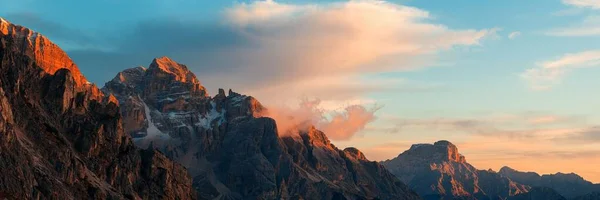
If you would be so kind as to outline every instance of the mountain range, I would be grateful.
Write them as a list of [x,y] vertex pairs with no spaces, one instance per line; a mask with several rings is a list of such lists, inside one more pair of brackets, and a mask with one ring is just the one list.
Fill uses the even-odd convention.
[[499,172],[477,169],[468,163],[455,145],[447,141],[439,141],[432,144],[416,144],[395,158],[380,162],[369,161],[360,150],[351,147],[341,150],[331,143],[326,134],[309,123],[298,124],[292,129],[280,132],[274,119],[268,117],[271,111],[252,96],[219,89],[215,95],[211,95],[187,66],[166,57],[154,58],[147,67],[135,67],[121,71],[101,89],[89,82],[65,52],[43,35],[0,18],[0,138],[0,199],[357,199],[574,199],[600,199],[598,187],[575,174],[540,175],[530,172],[520,172],[504,166]]
[[460,154],[457,147],[449,141],[442,140],[431,144],[415,144],[395,158],[381,162],[387,169],[414,190],[425,199],[555,199],[597,199],[600,189],[598,184],[594,184],[573,173],[567,174],[560,173],[542,176],[532,172],[520,172],[505,166],[498,172],[491,170],[479,170],[469,164],[464,156]]
[[353,148],[340,150],[331,143],[324,133],[309,125],[303,128],[299,127],[285,134],[278,133],[276,122],[272,119],[264,116],[268,111],[256,98],[220,89],[216,95],[210,96],[194,75],[186,66],[166,57],[153,59],[148,68],[138,67],[127,69],[118,74],[102,88],[106,93],[114,94],[121,104],[120,108],[124,121],[125,132],[129,133],[139,147],[144,148],[150,146],[159,150],[171,159],[184,165],[192,175],[194,187],[199,191],[199,199],[375,199],[418,199],[417,195],[390,173],[379,163],[367,160],[361,152]]

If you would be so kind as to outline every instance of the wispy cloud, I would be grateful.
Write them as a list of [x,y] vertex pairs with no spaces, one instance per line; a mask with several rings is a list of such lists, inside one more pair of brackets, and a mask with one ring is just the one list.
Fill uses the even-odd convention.
[[521,77],[527,81],[532,89],[537,90],[546,90],[559,83],[566,74],[574,69],[588,67],[595,67],[600,66],[600,50],[592,50],[576,53],[566,54],[557,59],[538,63],[536,67],[528,69],[520,75]]
[[587,15],[581,22],[569,23],[573,25],[553,29],[546,32],[546,35],[554,36],[567,37],[597,36],[600,35],[600,17],[597,16],[597,12],[600,8],[600,1],[592,0],[562,0],[563,4],[570,6],[570,8],[556,13],[554,14],[558,16],[563,16],[578,15],[584,13],[583,11],[590,10],[592,14]]
[[521,35],[521,32],[517,31],[513,32],[511,32],[508,36],[509,39],[514,39]]
[[600,9],[600,1],[596,0],[563,0],[562,2],[567,5],[568,5],[585,8]]

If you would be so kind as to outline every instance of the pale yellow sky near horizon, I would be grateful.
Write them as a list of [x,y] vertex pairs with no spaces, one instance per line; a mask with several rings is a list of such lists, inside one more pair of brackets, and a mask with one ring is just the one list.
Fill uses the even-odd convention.
[[[470,148],[464,143],[454,143],[459,148],[459,152],[466,157],[466,161],[478,169],[483,170],[491,169],[497,172],[501,167],[506,166],[524,172],[535,172],[541,175],[545,174],[566,173],[575,173],[581,176],[585,179],[593,183],[600,184],[600,173],[598,173],[598,166],[600,166],[600,157],[595,155],[580,157],[576,156],[572,157],[568,157],[568,155],[562,155],[562,157],[550,154],[546,155],[541,155],[536,158],[526,158],[532,156],[521,155],[517,152],[511,152],[495,151],[493,147],[486,150],[485,145],[490,143],[481,143],[482,146]],[[412,143],[390,143],[377,146],[359,148],[369,160],[376,161],[380,161],[394,158],[404,151],[409,149]],[[342,149],[349,146],[341,146],[347,143],[333,141],[334,145],[339,144],[338,148]],[[415,142],[418,143],[433,143],[439,140],[433,140],[430,142]]]

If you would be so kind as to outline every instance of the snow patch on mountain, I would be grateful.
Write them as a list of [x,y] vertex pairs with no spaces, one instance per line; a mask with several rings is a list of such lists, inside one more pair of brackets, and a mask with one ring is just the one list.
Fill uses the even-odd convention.
[[169,135],[164,133],[158,129],[152,119],[151,115],[151,111],[149,107],[144,103],[144,106],[146,118],[147,124],[148,122],[148,127],[146,131],[147,135],[146,135],[145,139],[152,139],[156,138],[165,139],[170,139],[170,137]]
[[210,104],[211,106],[211,110],[207,113],[203,115],[201,114],[199,117],[199,121],[194,125],[201,127],[205,129],[212,129],[212,122],[215,120],[219,120],[215,122],[217,127],[224,123],[225,123],[225,111],[221,110],[221,112],[220,112],[215,108],[217,108],[216,104],[213,100]]

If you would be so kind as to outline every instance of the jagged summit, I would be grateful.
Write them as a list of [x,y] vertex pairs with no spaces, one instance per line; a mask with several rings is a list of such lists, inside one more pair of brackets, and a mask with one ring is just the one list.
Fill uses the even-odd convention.
[[390,160],[383,161],[382,164],[395,175],[414,189],[425,199],[504,199],[528,191],[529,187],[516,183],[492,170],[478,170],[467,162],[464,156],[460,154],[457,147],[449,141],[443,140],[430,144],[415,144],[395,158]]
[[43,71],[49,74],[54,74],[61,69],[68,69],[73,77],[77,86],[83,86],[88,84],[88,82],[67,54],[55,44],[50,41],[47,37],[28,28],[18,25],[13,24],[2,18],[0,21],[0,37],[6,38],[7,43],[6,43],[4,48],[8,50],[20,53],[34,60]]
[[342,150],[346,153],[346,157],[347,156],[354,159],[359,160],[367,160],[367,159],[363,153],[359,150],[357,148],[351,147],[349,147]]
[[132,68],[127,69],[120,72],[114,77],[112,81],[126,84],[131,85],[139,84],[141,81],[147,69],[145,67],[139,66],[138,67]]
[[443,146],[456,146],[450,142],[446,140],[441,140],[436,142],[435,141],[434,145]]
[[168,57],[164,56],[160,57],[153,59],[153,60],[149,67],[149,70],[160,70],[169,74],[173,75],[176,80],[181,82],[200,83],[196,77],[192,72],[188,70],[187,66],[176,62]]
[[208,96],[193,74],[186,66],[166,57],[153,59],[147,70],[133,68],[123,71],[105,86],[104,91],[114,93],[121,102],[121,113],[123,117],[125,132],[135,137],[135,144],[142,148],[152,147],[158,149],[172,159],[186,166],[190,174],[194,179],[194,186],[198,191],[201,199],[419,199],[417,195],[402,183],[377,162],[368,161],[361,152],[356,149],[339,150],[331,143],[324,133],[313,127],[307,130],[300,130],[292,137],[283,136],[277,132],[276,120],[264,116],[267,111],[255,97],[220,88],[214,97]]
[[458,149],[455,145],[448,141],[444,140],[440,140],[432,144],[416,144],[412,145],[410,149],[401,154],[405,156],[413,156],[421,158],[425,158],[433,160],[446,161],[462,162],[466,162],[465,157],[459,153]]
[[187,174],[184,167],[174,163],[156,151],[136,149],[130,137],[123,133],[117,99],[111,95],[106,96],[94,85],[87,82],[77,67],[61,49],[46,38],[26,28],[11,24],[5,20],[0,20],[0,128],[0,168],[2,172],[0,179],[0,199],[163,199],[168,196],[174,199],[191,199],[195,197],[191,179]]
[[[191,99],[205,98],[209,96],[206,88],[202,86],[194,74],[184,65],[178,63],[167,57],[154,58],[147,68],[140,66],[123,70],[116,75],[112,80],[106,83],[103,89],[105,93],[114,93],[121,101],[127,99],[131,96],[138,96],[148,101],[151,106],[155,108],[164,108],[169,109],[173,106],[177,107],[186,106]],[[182,101],[177,101],[180,97]]]

